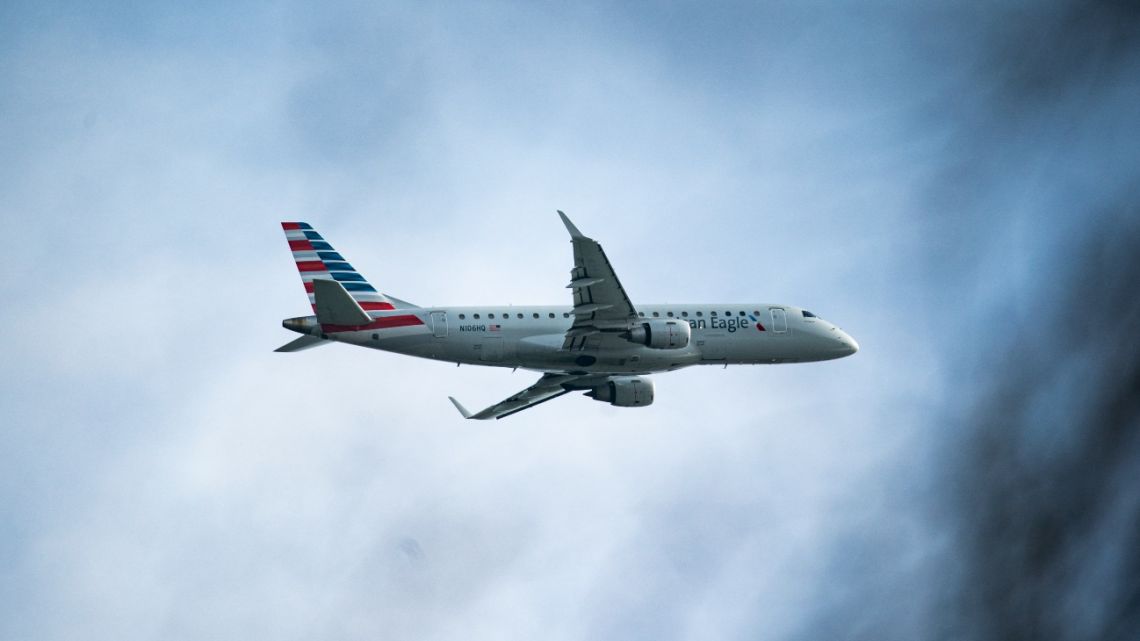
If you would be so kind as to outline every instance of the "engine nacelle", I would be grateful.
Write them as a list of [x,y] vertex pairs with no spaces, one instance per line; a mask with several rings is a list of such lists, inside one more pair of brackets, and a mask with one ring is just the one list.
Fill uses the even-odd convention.
[[651,405],[654,400],[654,386],[652,380],[637,376],[630,376],[626,377],[615,377],[605,384],[594,388],[585,395],[599,401],[606,402],[619,407],[639,407]]
[[691,338],[691,328],[687,321],[675,319],[652,319],[640,324],[629,331],[629,340],[655,349],[680,349],[688,346]]

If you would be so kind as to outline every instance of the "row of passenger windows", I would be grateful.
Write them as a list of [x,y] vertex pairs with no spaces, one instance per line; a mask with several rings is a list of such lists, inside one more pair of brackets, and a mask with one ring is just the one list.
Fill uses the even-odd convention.
[[[509,313],[501,313],[500,318],[504,320],[511,318]],[[496,317],[495,313],[487,313],[487,319],[495,319]],[[473,319],[480,319],[481,317],[479,313],[475,313],[471,315]],[[461,313],[457,316],[461,320],[466,320],[466,314]],[[540,319],[540,313],[533,313],[532,315],[533,319]],[[525,315],[522,313],[517,313],[516,315],[518,319],[524,319]],[[555,313],[548,313],[548,317],[551,319],[557,318]],[[561,315],[565,318],[569,318],[570,314],[568,313],[564,313]]]
[[[505,320],[511,317],[510,313],[501,313],[498,318]],[[683,311],[678,315],[682,318],[689,318],[689,312]],[[664,314],[669,318],[677,317],[673,311],[669,311]],[[496,313],[486,313],[487,319],[496,319]],[[661,312],[653,311],[650,316],[657,318],[661,316]],[[479,313],[473,313],[472,318],[477,320],[482,318]],[[695,316],[699,318],[704,316],[703,311],[696,311]],[[532,319],[538,319],[542,316],[538,313],[532,313]],[[552,319],[556,318],[556,314],[552,312],[547,314],[548,318]],[[466,320],[466,314],[461,313],[457,316],[461,320]],[[758,318],[762,312],[754,310],[752,314]],[[570,313],[565,312],[561,314],[563,318],[570,318]],[[521,313],[516,314],[517,319],[524,319],[525,315]],[[725,311],[724,316],[733,316],[733,311]],[[713,311],[708,314],[714,317],[718,315],[716,311]],[[736,314],[740,316],[745,316],[746,312],[740,311]],[[639,312],[639,317],[646,317],[646,312]],[[805,312],[808,316],[811,312]]]
[[[684,318],[688,318],[690,314],[686,311],[680,312],[680,317]],[[666,317],[672,318],[676,315],[671,311],[666,312]],[[703,317],[703,311],[698,311],[694,313],[696,317]],[[652,312],[651,316],[655,318],[660,317],[660,312]],[[724,316],[733,316],[733,311],[725,311]],[[755,316],[759,317],[761,312],[755,310],[751,313]],[[747,312],[740,311],[736,314],[740,316],[745,316]],[[717,311],[712,311],[708,314],[711,316],[717,316]],[[644,317],[647,315],[643,312],[639,312],[639,317]]]

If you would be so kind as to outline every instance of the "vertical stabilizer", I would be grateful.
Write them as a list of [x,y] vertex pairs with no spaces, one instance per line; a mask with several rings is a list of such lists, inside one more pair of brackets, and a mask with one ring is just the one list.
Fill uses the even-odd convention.
[[282,226],[313,310],[317,311],[313,280],[337,281],[365,312],[394,310],[396,306],[391,299],[380,293],[358,272],[318,233],[307,222],[281,222]]

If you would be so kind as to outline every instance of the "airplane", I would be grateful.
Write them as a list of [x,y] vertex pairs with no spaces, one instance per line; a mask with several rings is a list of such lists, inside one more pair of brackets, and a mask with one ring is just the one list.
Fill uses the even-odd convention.
[[274,351],[294,352],[336,342],[447,362],[528,370],[543,374],[536,383],[516,394],[479,412],[470,412],[452,396],[448,398],[465,419],[501,419],[576,390],[595,400],[621,407],[643,407],[654,403],[654,384],[646,375],[700,365],[800,363],[836,359],[857,353],[858,342],[835,325],[802,308],[780,304],[745,303],[633,305],[599,242],[582,234],[563,211],[557,211],[572,241],[574,266],[570,271],[571,306],[496,305],[421,307],[378,291],[307,222],[281,222],[314,314],[282,320],[282,326],[302,336]]

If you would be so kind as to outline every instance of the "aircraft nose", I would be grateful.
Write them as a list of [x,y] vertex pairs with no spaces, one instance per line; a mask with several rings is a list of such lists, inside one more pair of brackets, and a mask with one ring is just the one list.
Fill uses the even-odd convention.
[[840,330],[840,341],[843,345],[847,355],[851,355],[859,351],[859,346],[856,340],[848,334]]

